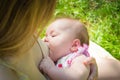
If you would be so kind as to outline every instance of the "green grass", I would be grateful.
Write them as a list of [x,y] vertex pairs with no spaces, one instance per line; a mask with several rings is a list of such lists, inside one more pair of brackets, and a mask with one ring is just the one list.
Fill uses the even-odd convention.
[[116,58],[119,60],[120,60],[120,0],[58,0],[57,5],[55,12],[55,16],[58,17],[73,17],[71,18],[79,19],[87,25],[89,31],[90,39],[104,48],[109,52]]

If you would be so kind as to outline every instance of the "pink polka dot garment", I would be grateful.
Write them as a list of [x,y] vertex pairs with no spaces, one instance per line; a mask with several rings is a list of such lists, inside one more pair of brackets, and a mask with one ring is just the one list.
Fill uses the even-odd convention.
[[72,60],[78,56],[80,56],[82,54],[88,57],[90,56],[88,52],[88,46],[85,44],[83,44],[83,46],[78,47],[78,51],[74,52],[75,53],[70,53],[67,55],[58,60],[56,66],[60,68],[65,68],[70,66],[72,62]]

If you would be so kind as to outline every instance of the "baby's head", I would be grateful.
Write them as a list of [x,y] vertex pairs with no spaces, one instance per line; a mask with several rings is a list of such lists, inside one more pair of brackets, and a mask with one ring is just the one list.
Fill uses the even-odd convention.
[[52,23],[50,24],[46,32],[46,36],[45,41],[48,45],[50,49],[50,57],[55,61],[71,52],[74,52],[76,48],[76,47],[81,46],[83,46],[83,44],[87,44],[88,46],[89,42],[89,39],[87,30],[84,25],[85,24],[83,24],[79,21],[74,19],[66,18],[59,18],[61,19],[57,19]]
[[78,20],[69,18],[62,18],[58,19],[58,22],[61,22],[61,24],[64,23],[63,26],[59,26],[59,27],[63,27],[65,32],[66,30],[67,32],[67,29],[70,31],[68,32],[70,37],[73,37],[73,39],[79,39],[80,40],[80,44],[82,47],[84,43],[85,44],[89,45],[89,37],[87,29],[83,23]]

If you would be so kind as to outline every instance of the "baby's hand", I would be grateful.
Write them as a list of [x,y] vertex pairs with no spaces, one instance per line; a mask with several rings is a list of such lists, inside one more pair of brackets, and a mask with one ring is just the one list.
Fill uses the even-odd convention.
[[41,70],[46,73],[49,72],[47,71],[51,69],[49,68],[53,68],[55,65],[51,58],[47,56],[41,61],[40,66],[40,70]]

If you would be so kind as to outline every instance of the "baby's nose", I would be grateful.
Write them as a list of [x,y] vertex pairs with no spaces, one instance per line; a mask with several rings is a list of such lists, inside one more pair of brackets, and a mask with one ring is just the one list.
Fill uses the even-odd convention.
[[45,37],[44,40],[44,42],[48,42],[48,37]]

